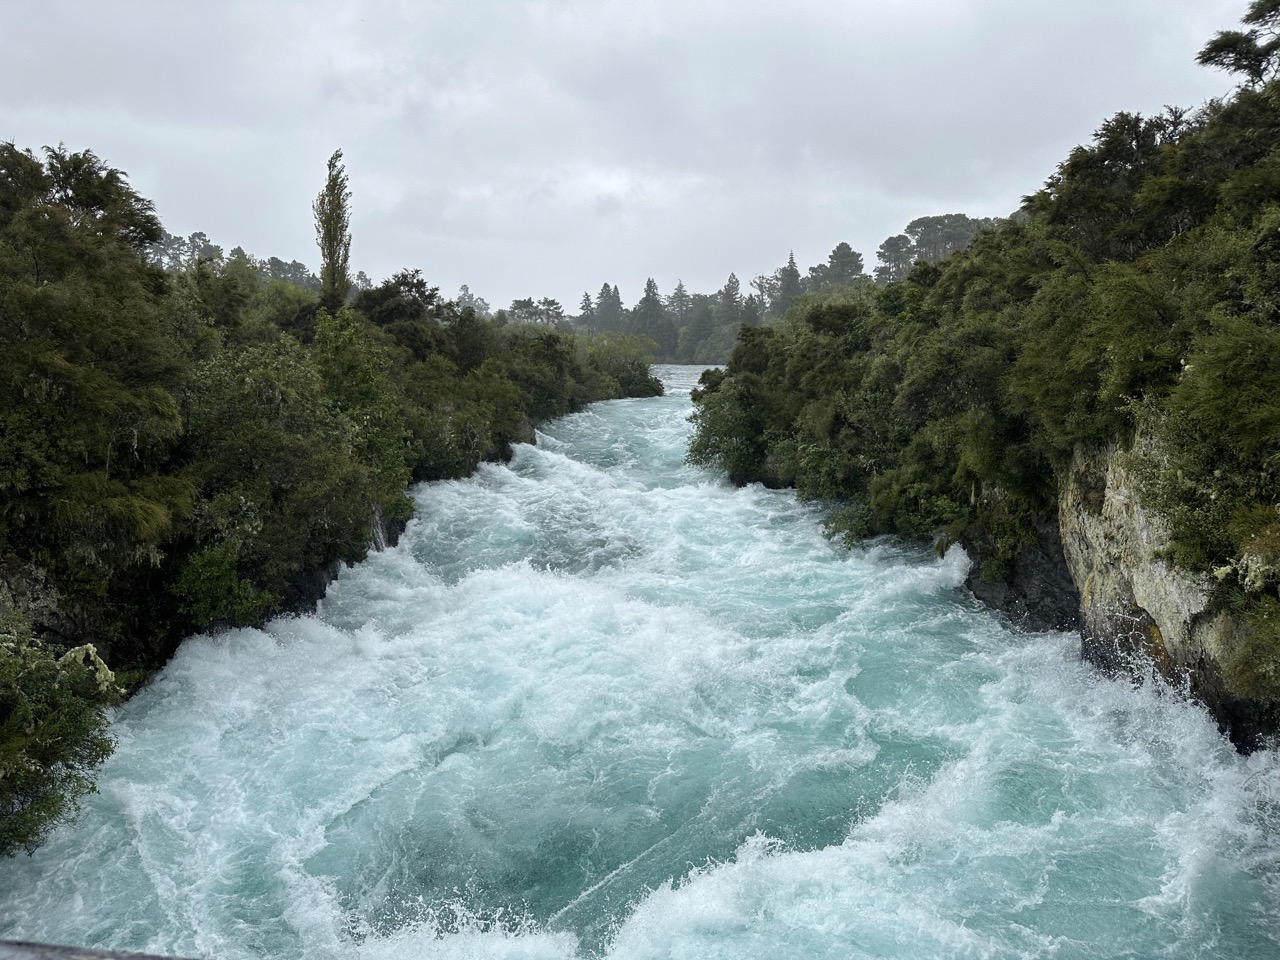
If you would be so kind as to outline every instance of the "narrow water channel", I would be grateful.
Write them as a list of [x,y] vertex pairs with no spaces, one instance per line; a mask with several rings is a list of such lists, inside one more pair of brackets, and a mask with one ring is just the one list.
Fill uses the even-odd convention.
[[486,465],[471,479],[419,487],[417,516],[400,544],[343,573],[316,615],[187,641],[164,673],[117,714],[118,746],[79,822],[61,830],[34,856],[0,863],[0,937],[216,958],[657,957],[1273,958],[1280,955],[1280,766],[1274,753],[1236,756],[1201,711],[1172,692],[1105,679],[1079,661],[1073,635],[1018,633],[983,610],[961,588],[967,558],[885,541],[849,551],[822,538],[820,511],[785,492],[736,488],[683,462],[695,368],[666,367],[667,397],[605,403],[551,424],[508,465]]

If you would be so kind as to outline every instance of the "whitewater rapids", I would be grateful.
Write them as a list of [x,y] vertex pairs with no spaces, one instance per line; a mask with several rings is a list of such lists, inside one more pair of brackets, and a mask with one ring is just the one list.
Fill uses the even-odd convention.
[[731,488],[720,476],[684,465],[694,368],[663,367],[667,397],[604,403],[551,424],[508,465],[484,465],[473,478],[418,487],[416,516],[400,544],[341,574],[317,614],[186,641],[166,670],[115,716],[117,748],[79,822],[61,829],[34,855],[0,863],[0,937],[215,958],[769,958],[1272,958],[1280,955],[1280,766],[1273,751],[1238,757],[1199,708],[1172,690],[1107,679],[1079,661],[1075,636],[1019,633],[979,607],[962,589],[968,558],[882,540],[851,551],[823,539],[821,511],[786,492]]

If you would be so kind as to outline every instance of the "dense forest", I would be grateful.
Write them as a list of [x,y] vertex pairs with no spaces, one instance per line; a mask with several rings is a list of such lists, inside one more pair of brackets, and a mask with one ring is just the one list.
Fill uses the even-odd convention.
[[742,330],[726,371],[708,371],[699,392],[690,461],[723,467],[734,481],[794,487],[803,495],[836,504],[829,529],[853,542],[879,533],[966,543],[989,582],[1007,576],[1019,550],[1056,526],[1058,486],[1081,450],[1138,450],[1142,502],[1169,521],[1168,559],[1176,568],[1204,573],[1214,585],[1212,604],[1234,613],[1247,630],[1221,667],[1234,696],[1280,700],[1280,79],[1280,2],[1255,0],[1240,31],[1222,32],[1201,51],[1200,63],[1230,69],[1243,80],[1233,95],[1193,111],[1169,108],[1156,117],[1121,113],[1102,123],[1091,143],[1075,148],[1016,215],[984,230],[966,248],[937,263],[918,262],[901,281],[800,296],[776,324]]
[[837,244],[826,261],[812,266],[802,275],[793,255],[769,275],[758,275],[749,282],[753,292],[745,293],[737,274],[731,273],[722,288],[710,294],[690,292],[680,281],[669,295],[663,296],[653,278],[647,280],[641,298],[628,309],[616,284],[604,283],[595,296],[584,292],[576,315],[569,315],[559,300],[522,298],[494,314],[499,321],[545,324],[564,331],[583,334],[618,333],[644,337],[653,342],[658,361],[691,364],[721,364],[727,362],[740,326],[752,327],[782,319],[796,299],[806,294],[830,295],[839,291],[846,293],[903,279],[915,262],[937,262],[964,248],[980,230],[993,226],[994,220],[971,218],[963,214],[920,217],[908,224],[903,233],[886,239],[877,250],[878,265],[872,274],[865,273],[863,256],[844,242]]
[[92,784],[91,772],[111,751],[104,711],[164,662],[184,636],[201,629],[250,624],[314,602],[335,564],[361,560],[376,537],[408,519],[410,482],[464,476],[484,460],[508,457],[513,443],[533,440],[533,425],[601,399],[659,394],[648,342],[617,333],[581,338],[544,326],[502,324],[478,314],[473,303],[446,300],[415,270],[405,270],[377,285],[348,273],[350,191],[338,152],[313,209],[322,262],[318,278],[299,263],[255,259],[238,248],[226,257],[200,233],[183,242],[164,233],[152,205],[95,154],[47,148],[42,155],[0,143],[0,854],[34,846]]

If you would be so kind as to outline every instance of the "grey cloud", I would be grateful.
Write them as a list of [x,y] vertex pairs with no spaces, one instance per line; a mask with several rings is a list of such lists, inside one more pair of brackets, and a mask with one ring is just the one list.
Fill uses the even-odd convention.
[[929,0],[820,2],[604,0],[427,2],[180,4],[139,0],[107,4],[63,0],[8,13],[0,136],[34,147],[50,141],[91,148],[130,173],[173,232],[204,230],[223,245],[314,262],[309,206],[332,148],[343,147],[354,193],[353,263],[376,277],[416,265],[449,292],[463,283],[498,304],[529,294],[572,302],[607,279],[633,300],[648,275],[666,290],[681,276],[693,289],[712,289],[733,269],[743,279],[781,264],[791,248],[806,266],[846,239],[872,263],[877,243],[915,217],[935,212],[1005,215],[1107,116],[1121,109],[1156,111],[1165,103],[1195,104],[1230,89],[1227,79],[1195,67],[1194,52],[1214,31],[1234,25],[1245,0]]

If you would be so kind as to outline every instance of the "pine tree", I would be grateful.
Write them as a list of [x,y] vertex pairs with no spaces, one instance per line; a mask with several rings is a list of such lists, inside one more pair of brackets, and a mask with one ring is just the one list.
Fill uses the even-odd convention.
[[799,271],[795,261],[794,253],[790,252],[787,265],[779,269],[777,273],[778,285],[776,298],[771,305],[771,312],[776,316],[784,316],[794,300],[803,293],[803,289]]
[[852,249],[848,243],[840,242],[831,252],[828,259],[826,280],[831,285],[846,285],[854,282],[860,277],[864,276],[863,256]]
[[591,297],[588,292],[584,292],[582,298],[580,305],[580,313],[577,319],[578,323],[585,327],[591,332],[595,333],[596,321],[596,311]]
[[740,323],[740,317],[742,302],[740,283],[735,273],[731,273],[718,295],[720,318],[720,324],[736,326]]
[[697,362],[698,349],[716,333],[716,326],[711,297],[699,295],[693,300],[690,310],[690,321],[680,334],[678,360],[684,363],[692,363]]
[[658,346],[658,358],[667,361],[675,358],[678,347],[678,331],[667,312],[655,281],[650,277],[646,282],[643,296],[632,311],[632,332],[648,337]]
[[916,251],[910,237],[904,233],[887,238],[877,250],[877,258],[881,264],[875,269],[875,277],[878,284],[899,281],[905,279],[916,259]]
[[617,286],[611,286],[607,282],[602,286],[596,302],[596,312],[598,331],[603,332],[622,332],[625,319],[620,296]]
[[693,306],[693,300],[682,281],[678,281],[676,286],[666,303],[667,309],[678,326],[685,326]]

